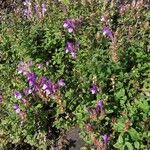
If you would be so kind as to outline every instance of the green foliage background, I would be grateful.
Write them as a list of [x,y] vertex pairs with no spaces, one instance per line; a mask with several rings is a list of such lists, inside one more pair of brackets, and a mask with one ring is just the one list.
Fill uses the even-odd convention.
[[[47,135],[49,126],[53,128],[60,133],[68,131],[72,126],[78,126],[81,130],[81,136],[90,146],[94,143],[85,128],[86,124],[89,123],[93,126],[92,134],[100,141],[102,141],[101,137],[105,132],[112,136],[107,149],[134,150],[132,149],[148,150],[150,147],[149,138],[150,140],[150,126],[149,122],[150,112],[150,67],[149,20],[150,13],[146,7],[130,7],[123,15],[119,15],[117,4],[113,3],[108,4],[105,2],[92,2],[88,3],[78,2],[70,3],[66,0],[65,3],[61,2],[47,2],[47,11],[45,17],[40,20],[35,14],[30,18],[24,18],[22,11],[22,4],[19,8],[19,12],[12,12],[5,14],[1,20],[0,27],[0,89],[3,95],[3,100],[0,105],[0,142],[3,149],[10,143],[18,144],[24,142],[41,149],[47,149],[52,145],[56,145],[58,137],[50,139]],[[45,76],[51,80],[56,81],[61,78],[65,78],[66,86],[61,90],[64,112],[60,112],[60,106],[53,100],[44,102],[39,98],[35,100],[30,96],[31,105],[27,113],[27,118],[23,123],[15,113],[12,107],[16,101],[13,95],[14,90],[21,90],[27,84],[24,78],[17,73],[16,68],[20,61],[30,61],[31,59],[34,62],[33,69],[39,76]],[[110,19],[109,25],[116,36],[117,40],[115,44],[115,48],[110,39],[104,36],[102,30],[103,26],[99,19],[103,15],[107,15]],[[74,34],[69,34],[63,27],[63,23],[66,18],[80,18],[82,15],[83,19],[82,24]],[[87,111],[88,107],[95,105],[99,99],[103,100],[105,113],[104,115],[96,119],[92,119]],[[65,44],[70,39],[74,39],[79,43],[79,47],[77,51],[77,58],[73,59],[70,55],[65,53]],[[91,95],[89,88],[93,80],[101,87],[102,91],[95,95]],[[44,68],[40,70],[35,65],[39,63],[44,64]],[[54,120],[48,119],[49,115],[55,118]],[[50,63],[46,66],[46,62]]]

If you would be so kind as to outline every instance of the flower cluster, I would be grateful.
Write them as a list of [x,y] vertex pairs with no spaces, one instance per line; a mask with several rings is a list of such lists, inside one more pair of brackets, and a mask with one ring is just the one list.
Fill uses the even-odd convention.
[[32,16],[35,11],[35,15],[36,13],[39,17],[40,18],[44,17],[47,10],[46,5],[45,3],[40,4],[42,5],[36,4],[35,4],[34,8],[36,9],[34,10],[32,9],[30,0],[25,0],[25,2],[23,2],[23,3],[25,7],[24,12],[24,16],[28,17],[32,17]]
[[110,20],[108,16],[101,16],[100,21],[102,22],[103,26],[103,31],[102,31],[104,36],[106,36],[110,38],[112,41],[113,39],[113,34],[109,27],[109,24]]
[[78,48],[78,44],[74,42],[67,42],[66,44],[65,51],[66,53],[70,53],[73,58],[76,58],[77,53],[76,50]]
[[33,64],[32,61],[24,62],[21,61],[18,66],[17,69],[18,73],[20,74],[27,75],[30,71],[31,73],[31,68]]
[[[39,94],[43,93],[41,94],[45,96],[50,96],[55,94],[59,91],[61,87],[65,86],[65,84],[64,79],[61,79],[56,82],[58,83],[54,83],[50,80],[49,80],[44,76],[38,78],[36,74],[34,73],[29,73],[27,76],[27,81],[29,86],[24,89],[23,88],[23,93],[26,97],[27,96],[30,94]],[[17,99],[22,99],[23,97],[23,96],[20,91],[15,91],[14,96]]]
[[45,3],[42,3],[41,6],[38,4],[35,5],[35,11],[36,13],[39,17],[40,18],[44,17],[47,10],[46,5]]
[[25,7],[24,12],[24,16],[29,17],[33,16],[32,15],[31,7],[31,3],[30,0],[25,0],[23,3]]
[[64,22],[63,27],[67,29],[69,33],[75,32],[76,28],[80,25],[81,25],[82,20],[80,19],[66,19]]
[[[22,91],[15,91],[14,94],[15,99],[19,100],[23,103],[25,107],[28,107],[29,105],[29,100],[28,96],[31,95],[33,96],[33,98],[38,96],[40,98],[43,100],[47,100],[51,97],[59,95],[59,92],[60,88],[65,86],[65,82],[64,79],[61,79],[54,83],[50,80],[49,80],[44,76],[39,77],[33,72],[32,71],[32,63],[31,61],[29,62],[20,62],[17,69],[19,74],[20,73],[23,74],[26,78],[26,80],[28,84],[27,88],[26,86]],[[18,104],[14,104],[14,106],[13,107],[15,112],[21,116],[22,119],[25,115],[25,113],[21,111],[21,110]],[[38,68],[38,65],[37,66]]]

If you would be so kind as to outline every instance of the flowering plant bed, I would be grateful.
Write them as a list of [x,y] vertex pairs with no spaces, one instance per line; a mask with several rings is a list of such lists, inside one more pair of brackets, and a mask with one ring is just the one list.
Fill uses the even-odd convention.
[[108,150],[118,149],[121,150],[149,150],[150,148],[150,78],[150,55],[149,32],[149,18],[150,14],[148,1],[140,0],[136,2],[106,1],[89,0],[79,1],[70,0],[54,1],[34,1],[27,0],[17,3],[13,6],[0,10],[0,114],[0,149],[20,149],[59,150],[71,149]]

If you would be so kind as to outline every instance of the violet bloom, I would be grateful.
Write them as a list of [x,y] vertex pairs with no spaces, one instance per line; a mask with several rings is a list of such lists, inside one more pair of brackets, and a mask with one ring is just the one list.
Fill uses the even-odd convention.
[[20,113],[21,110],[20,109],[18,104],[15,104],[14,103],[13,108],[16,113]]
[[47,78],[44,76],[43,76],[39,79],[39,83],[40,87],[47,83]]
[[99,92],[100,91],[99,87],[95,84],[92,84],[90,90],[92,94],[95,94]]
[[15,93],[14,91],[14,95],[16,99],[21,99],[22,98],[22,94],[20,92],[16,91]]
[[106,21],[106,17],[105,16],[101,16],[100,20],[101,22],[105,22]]
[[102,111],[103,107],[103,102],[100,100],[99,100],[96,107],[96,112],[98,113]]
[[76,53],[77,55],[76,50],[78,46],[76,43],[72,42],[67,42],[66,47],[65,49],[66,53],[70,53],[74,59],[75,57],[76,59]]
[[103,29],[103,35],[107,36],[112,39],[113,39],[113,35],[111,31],[108,27],[104,26]]
[[43,64],[37,64],[37,66],[39,69],[43,68]]
[[29,88],[25,88],[23,91],[26,96],[27,96],[33,92],[33,89]]
[[107,135],[109,134],[106,134],[102,136],[103,140],[105,145],[107,145],[108,141],[109,143],[110,138],[111,137]]
[[39,5],[37,3],[35,6],[35,11],[40,18],[41,18],[41,14]]
[[75,31],[75,23],[73,19],[66,19],[64,22],[63,27],[68,29],[68,32],[71,33]]
[[27,75],[30,71],[31,72],[32,61],[26,62],[22,62],[22,61],[18,64],[17,69],[19,74]]
[[27,8],[25,9],[24,10],[24,14],[23,12],[24,16],[28,17],[32,14],[30,12]]
[[22,3],[26,6],[30,6],[31,4],[30,0],[26,0]]
[[36,74],[34,73],[30,73],[27,75],[27,79],[30,87],[33,87],[35,85],[36,81]]
[[49,95],[53,93],[53,83],[49,80],[45,83],[44,83],[42,88],[45,92],[48,96]]
[[41,10],[43,18],[44,17],[46,10],[47,12],[46,5],[44,3],[41,5]]
[[61,87],[65,86],[65,82],[64,79],[60,79],[60,81],[59,79],[57,83],[59,87]]

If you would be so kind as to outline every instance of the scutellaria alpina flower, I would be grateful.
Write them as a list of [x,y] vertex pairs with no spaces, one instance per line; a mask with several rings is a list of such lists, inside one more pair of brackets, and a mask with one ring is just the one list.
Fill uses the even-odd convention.
[[100,100],[99,100],[96,106],[96,112],[98,113],[102,111],[103,107],[103,102]]
[[57,83],[58,87],[62,87],[65,86],[65,82],[64,79],[60,79],[60,81],[59,79]]
[[18,91],[15,91],[14,93],[14,97],[17,99],[21,99],[22,98],[22,94]]
[[81,25],[82,19],[66,19],[64,22],[63,27],[67,29],[69,33],[75,32],[76,28],[80,26],[78,25]]
[[70,53],[74,59],[75,57],[76,59],[78,45],[76,44],[78,43],[72,42],[67,42],[66,44],[66,48],[65,49],[66,53]]
[[23,90],[25,96],[27,96],[33,92],[33,89],[32,88],[28,88],[28,87]]
[[30,0],[26,0],[22,3],[26,6],[30,6],[31,4]]
[[24,16],[29,17],[31,17],[32,14],[31,9],[31,2],[29,0],[25,0],[23,3],[25,7],[25,9],[23,11]]
[[109,143],[110,138],[111,137],[107,134],[105,134],[102,136],[104,144],[107,145],[108,141]]
[[23,62],[22,61],[18,64],[17,69],[19,74],[21,74],[26,75],[31,72],[32,62],[33,61]]
[[37,64],[37,66],[39,69],[43,68],[43,64]]
[[97,94],[100,90],[100,89],[96,84],[92,84],[90,88],[90,92],[93,94]]
[[102,17],[101,15],[100,21],[106,23],[109,21],[107,17],[103,15]]
[[70,19],[66,19],[64,22],[63,27],[68,29],[68,32],[71,33],[75,31],[75,24],[74,20]]
[[46,10],[47,12],[46,4],[43,3],[41,6],[41,11],[43,18],[45,15]]
[[35,86],[36,80],[36,74],[34,73],[29,73],[27,76],[28,84],[29,82],[29,87],[31,87]]
[[18,104],[14,104],[13,107],[14,111],[19,114],[21,110],[20,109]]
[[110,38],[111,39],[113,39],[113,35],[110,29],[106,26],[104,26],[103,29],[103,35],[104,35]]

